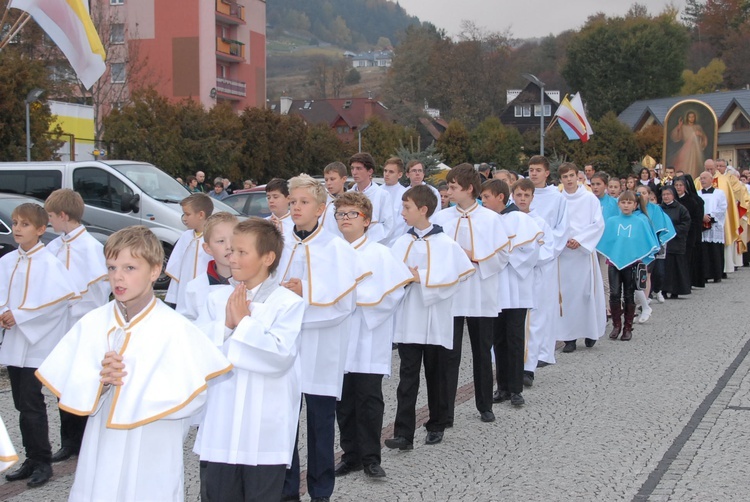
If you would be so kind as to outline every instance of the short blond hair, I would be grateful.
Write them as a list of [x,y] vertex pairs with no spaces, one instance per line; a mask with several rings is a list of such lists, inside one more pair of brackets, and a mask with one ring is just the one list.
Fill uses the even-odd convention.
[[317,203],[324,204],[327,198],[326,192],[324,186],[307,174],[301,174],[295,177],[294,177],[289,180],[289,188],[290,194],[293,190],[300,189],[305,189],[314,197]]
[[62,188],[52,192],[45,201],[44,207],[47,212],[58,214],[65,213],[70,219],[76,222],[81,222],[85,207],[84,202],[80,194],[71,189],[66,188]]
[[214,207],[213,203],[210,197],[204,193],[193,193],[181,201],[180,204],[183,208],[187,207],[192,210],[198,213],[203,212],[207,218],[212,214]]
[[204,241],[209,244],[212,234],[218,225],[225,223],[232,224],[233,228],[238,222],[238,218],[234,215],[226,211],[222,211],[211,215],[206,221],[203,232]]
[[132,256],[142,258],[152,267],[163,265],[165,255],[162,245],[154,233],[145,226],[130,226],[116,232],[109,237],[104,247],[105,259],[116,259],[121,252],[128,249]]

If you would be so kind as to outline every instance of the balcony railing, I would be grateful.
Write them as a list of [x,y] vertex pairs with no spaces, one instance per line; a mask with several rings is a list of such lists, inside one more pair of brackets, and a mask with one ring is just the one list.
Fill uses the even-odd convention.
[[237,81],[224,78],[217,77],[216,87],[217,91],[226,94],[234,96],[242,97],[246,97],[246,83],[241,81]]
[[245,21],[244,6],[233,2],[228,2],[224,0],[216,0],[216,9],[217,13],[230,17],[243,22]]
[[235,40],[217,37],[217,42],[216,51],[220,53],[235,57],[244,59],[244,44],[241,42]]

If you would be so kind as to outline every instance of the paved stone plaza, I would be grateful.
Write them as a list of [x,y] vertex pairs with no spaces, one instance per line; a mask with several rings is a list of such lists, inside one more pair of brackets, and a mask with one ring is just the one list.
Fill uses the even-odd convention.
[[[654,312],[648,324],[635,326],[633,342],[602,340],[588,350],[580,340],[578,350],[571,354],[557,353],[558,364],[538,370],[534,387],[524,392],[527,404],[518,410],[505,403],[494,406],[497,422],[487,424],[480,421],[474,405],[468,334],[464,341],[464,355],[454,429],[447,429],[444,443],[434,446],[423,445],[424,428],[418,431],[413,452],[383,450],[382,465],[388,475],[383,481],[370,481],[361,471],[338,479],[333,501],[551,501],[588,500],[593,501],[746,500],[750,468],[744,457],[750,446],[750,319],[746,307],[750,292],[750,270],[743,268],[722,283],[697,290],[688,299],[668,300],[665,305],[654,304]],[[37,502],[66,500],[75,467],[75,459],[54,466],[55,476],[49,484],[37,490],[27,490],[24,482],[0,482],[0,500]],[[21,441],[6,375],[0,382],[0,412],[17,447]],[[190,450],[193,434],[186,445],[186,501],[199,501],[197,458]],[[390,437],[395,410],[398,360],[394,357],[394,378],[384,382],[386,409],[384,437]],[[59,445],[58,417],[53,396],[48,399],[53,450]],[[418,406],[425,407],[427,397],[421,392]]]

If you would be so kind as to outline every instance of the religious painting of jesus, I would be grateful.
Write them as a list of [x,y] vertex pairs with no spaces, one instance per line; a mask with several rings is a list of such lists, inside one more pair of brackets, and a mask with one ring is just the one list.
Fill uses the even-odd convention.
[[674,105],[667,114],[664,123],[664,148],[665,166],[673,166],[678,171],[682,171],[696,178],[703,170],[703,166],[706,159],[715,157],[717,142],[717,119],[712,109],[703,102],[695,100],[685,100]]

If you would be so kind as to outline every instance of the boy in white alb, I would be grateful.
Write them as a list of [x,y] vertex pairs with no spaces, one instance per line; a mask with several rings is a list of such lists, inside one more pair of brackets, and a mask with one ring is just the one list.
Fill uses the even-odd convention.
[[231,275],[230,262],[232,234],[238,222],[237,216],[227,212],[220,212],[211,215],[205,222],[203,236],[204,241],[202,245],[204,250],[213,259],[208,263],[205,273],[199,275],[188,283],[183,302],[176,307],[176,311],[191,320],[197,320],[205,310],[207,298],[210,292],[224,285],[228,285]]
[[596,342],[604,333],[606,326],[606,310],[603,283],[596,255],[596,246],[604,231],[604,221],[601,205],[595,195],[582,186],[578,185],[578,170],[574,163],[563,163],[558,170],[564,189],[562,193],[566,200],[570,227],[570,235],[559,260],[560,268],[560,287],[562,298],[562,314],[557,339],[566,342],[562,352],[571,352],[576,350],[576,338],[585,338],[585,347],[593,347]]
[[373,206],[373,214],[371,223],[368,230],[369,238],[375,242],[388,243],[393,230],[394,221],[393,206],[390,195],[372,180],[374,174],[375,164],[374,160],[368,152],[360,152],[351,157],[349,163],[352,177],[355,183],[351,191],[362,193],[367,196]]
[[288,199],[289,194],[287,181],[281,178],[274,178],[267,183],[265,187],[267,203],[271,214],[267,219],[276,225],[280,230],[285,241],[289,241],[293,239],[292,235],[294,224],[291,218]]
[[[300,352],[302,379],[302,390],[307,406],[308,447],[307,482],[308,491],[313,499],[330,497],[333,491],[335,461],[334,454],[336,401],[340,399],[351,323],[351,316],[356,306],[356,286],[362,275],[356,253],[345,241],[322,228],[318,221],[325,208],[326,195],[323,186],[310,176],[303,174],[289,180],[290,206],[294,223],[294,241],[286,243],[277,278],[281,284],[304,299],[306,307],[302,326]],[[283,493],[285,498],[299,498],[300,472],[299,455],[295,446],[292,464],[286,475]]]
[[392,248],[393,255],[411,269],[414,280],[407,288],[406,294],[396,314],[394,341],[398,346],[400,365],[396,415],[394,425],[394,437],[386,440],[385,445],[392,449],[413,450],[416,421],[416,405],[420,382],[420,367],[424,365],[429,413],[429,419],[425,425],[427,432],[424,444],[433,445],[441,442],[450,417],[449,386],[445,373],[449,351],[453,348],[452,305],[454,297],[459,290],[461,281],[474,274],[475,270],[466,254],[456,242],[444,233],[441,227],[432,224],[429,219],[439,202],[429,187],[420,185],[407,190],[402,197],[403,206],[402,215],[410,228],[407,234],[398,239]]
[[347,175],[347,167],[341,162],[337,161],[329,164],[324,168],[324,175],[325,187],[327,195],[325,209],[319,220],[320,225],[328,232],[340,237],[343,237],[339,230],[333,214],[335,212],[334,203],[335,199],[346,192]]
[[388,248],[381,244],[370,240],[367,231],[372,212],[372,204],[365,195],[349,191],[336,200],[334,214],[344,238],[357,252],[359,261],[372,274],[357,287],[357,307],[353,315],[341,400],[337,403],[337,417],[340,433],[340,444],[344,452],[335,472],[338,477],[363,468],[368,477],[377,478],[385,477],[385,472],[381,466],[381,453],[380,440],[384,411],[384,404],[382,392],[382,379],[384,375],[389,376],[391,371],[393,316],[405,293],[404,287],[415,279],[406,265],[395,259]]
[[545,231],[545,239],[550,237],[555,246],[553,259],[539,269],[542,286],[539,290],[542,294],[534,299],[536,306],[529,320],[530,338],[540,340],[538,359],[540,367],[555,363],[555,355],[556,333],[561,322],[562,300],[560,288],[559,257],[565,248],[569,235],[569,228],[566,202],[556,185],[549,185],[550,165],[547,157],[536,155],[529,160],[529,178],[534,184],[535,189],[529,215],[544,219],[552,233]]
[[171,279],[165,298],[165,302],[175,305],[183,304],[187,284],[205,270],[211,258],[204,250],[203,231],[206,219],[212,214],[214,205],[210,197],[201,193],[194,193],[182,200],[181,205],[183,212],[183,221],[187,229],[175,244],[167,264],[165,272]]
[[507,265],[510,242],[499,216],[495,212],[480,205],[477,201],[481,191],[480,175],[471,164],[464,163],[452,168],[447,175],[449,197],[456,205],[448,208],[435,215],[432,222],[443,227],[444,232],[455,240],[468,256],[477,272],[462,283],[452,305],[453,315],[453,345],[446,370],[449,387],[449,421],[453,420],[453,411],[458,382],[464,326],[467,325],[471,344],[475,397],[475,404],[483,422],[492,422],[495,418],[492,411],[493,385],[492,362],[493,326],[498,314],[499,273]]
[[153,283],[160,275],[164,256],[161,242],[146,226],[132,226],[111,234],[104,248],[110,282],[115,300],[87,314],[65,336],[36,371],[37,376],[59,399],[59,406],[72,413],[89,416],[69,500],[74,501],[131,501],[136,500],[183,501],[183,443],[193,416],[200,412],[205,402],[207,381],[231,370],[232,366],[208,338],[189,321],[153,296]]
[[[528,310],[534,307],[533,288],[533,271],[539,255],[539,242],[542,238],[542,232],[533,219],[523,212],[516,210],[503,213],[506,207],[502,201],[508,200],[510,192],[508,184],[498,178],[482,183],[482,199],[484,206],[501,215],[501,222],[510,238],[511,246],[508,265],[499,273],[498,288],[498,315],[495,319],[493,345],[496,361],[496,377],[498,389],[493,396],[493,402],[502,402],[508,400],[515,406],[522,406],[525,402],[522,393],[525,382],[530,386],[533,382],[533,376],[524,375],[525,352],[527,335],[526,330],[526,319]],[[533,183],[528,180],[521,180],[529,184],[533,188]]]
[[384,185],[380,186],[390,195],[393,206],[394,224],[388,244],[386,245],[390,246],[399,238],[405,234],[408,229],[404,220],[400,214],[402,206],[402,201],[401,199],[407,188],[399,182],[404,173],[404,165],[402,160],[397,157],[391,157],[385,163],[383,169]]
[[[70,327],[83,317],[86,313],[108,303],[110,291],[102,244],[89,234],[81,222],[85,207],[82,197],[76,192],[70,189],[59,189],[50,194],[45,203],[45,209],[48,213],[50,222],[55,232],[61,232],[62,235],[47,245],[47,250],[58,258],[71,273],[82,298],[73,304],[70,311],[71,315]],[[61,447],[52,457],[52,462],[59,462],[78,454],[86,424],[86,417],[77,416],[60,409],[60,425]]]
[[69,327],[71,301],[79,294],[74,279],[65,267],[39,240],[46,230],[49,215],[39,204],[25,203],[16,207],[11,214],[13,235],[19,249],[0,257],[0,328],[5,330],[0,352],[0,364],[7,366],[14,405],[19,412],[19,423],[27,460],[15,471],[5,476],[10,481],[29,479],[28,486],[35,487],[45,484],[52,476],[51,453],[46,406],[40,383],[34,376],[35,370],[52,350]]
[[274,274],[284,248],[283,236],[277,227],[268,221],[252,218],[238,224],[233,231],[231,260],[232,285],[221,286],[209,295],[207,308],[198,323],[234,366],[234,370],[209,382],[207,404],[194,449],[201,459],[201,497],[204,502],[237,500],[262,502],[280,500],[287,467],[291,464],[300,408],[301,386],[301,372],[299,359],[300,331],[305,308],[303,299],[289,290],[280,286]]

